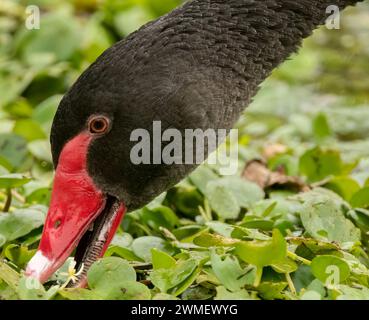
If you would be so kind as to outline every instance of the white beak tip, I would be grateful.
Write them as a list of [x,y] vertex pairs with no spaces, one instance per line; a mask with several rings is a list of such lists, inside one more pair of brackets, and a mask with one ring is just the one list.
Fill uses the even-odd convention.
[[48,279],[49,275],[49,271],[53,265],[53,261],[52,261],[43,255],[41,251],[37,251],[36,253],[29,262],[27,266],[25,274],[26,276],[34,278],[40,281],[41,283],[46,281]]

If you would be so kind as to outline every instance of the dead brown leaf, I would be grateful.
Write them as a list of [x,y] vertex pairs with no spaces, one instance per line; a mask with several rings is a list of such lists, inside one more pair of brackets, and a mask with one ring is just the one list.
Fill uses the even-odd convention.
[[264,189],[272,187],[277,185],[282,186],[288,186],[301,192],[305,192],[310,190],[310,188],[304,181],[297,177],[287,176],[282,168],[277,171],[271,171],[263,161],[257,160],[252,160],[247,163],[243,172],[242,176],[248,180],[254,182]]

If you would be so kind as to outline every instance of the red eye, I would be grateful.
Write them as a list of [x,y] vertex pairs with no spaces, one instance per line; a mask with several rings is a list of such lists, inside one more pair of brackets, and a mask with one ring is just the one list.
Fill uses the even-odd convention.
[[98,135],[105,134],[109,129],[110,125],[110,121],[107,117],[103,116],[95,116],[91,117],[88,123],[88,126],[90,133],[95,134],[100,134]]

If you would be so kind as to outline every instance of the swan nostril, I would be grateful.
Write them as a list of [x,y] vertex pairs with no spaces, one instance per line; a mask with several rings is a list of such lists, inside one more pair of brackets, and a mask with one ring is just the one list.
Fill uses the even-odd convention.
[[61,224],[61,220],[59,219],[60,220],[56,220],[54,224],[54,228],[57,229],[58,229]]

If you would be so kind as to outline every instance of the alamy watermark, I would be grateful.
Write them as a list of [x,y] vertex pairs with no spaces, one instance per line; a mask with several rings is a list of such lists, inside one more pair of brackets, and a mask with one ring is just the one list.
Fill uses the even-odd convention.
[[[30,5],[26,7],[26,16],[25,25],[27,29],[31,30],[40,29],[41,25],[41,21],[40,8],[36,5]],[[326,18],[325,24],[326,28],[330,30],[337,29],[341,29],[340,8],[336,5],[331,4],[326,9],[326,14],[330,15]]]
[[[181,131],[174,128],[163,130],[161,121],[153,121],[152,130],[142,129],[137,129],[132,132],[130,138],[130,142],[136,142],[132,148],[130,154],[130,159],[133,164],[138,165],[142,164],[147,165],[153,164],[178,165],[184,164],[189,165],[206,163],[219,165],[219,171],[221,175],[232,175],[238,172],[238,130],[234,129],[229,130],[223,129],[213,130],[215,129],[186,129]],[[227,142],[227,135],[229,141]]]
[[26,14],[25,27],[29,30],[39,30],[41,26],[41,20],[40,9],[38,6],[34,5],[30,5],[26,7]]
[[331,5],[326,8],[326,13],[329,14],[328,18],[326,19],[325,24],[326,28],[330,30],[337,30],[341,28],[340,9],[337,5]]
[[340,284],[340,270],[338,266],[334,265],[330,265],[326,267],[325,272],[328,275],[325,281],[325,286],[330,289],[334,288],[338,285]]

